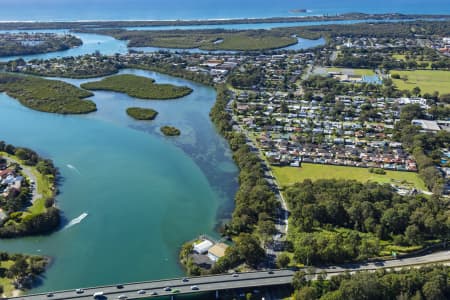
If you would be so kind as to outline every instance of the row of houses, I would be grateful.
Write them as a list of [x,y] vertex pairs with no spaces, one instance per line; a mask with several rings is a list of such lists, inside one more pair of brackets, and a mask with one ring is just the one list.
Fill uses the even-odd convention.
[[[275,165],[283,165],[300,166],[302,162],[362,167],[368,167],[417,172],[417,165],[413,157],[402,148],[402,143],[392,142],[392,132],[395,124],[399,119],[401,107],[408,104],[417,104],[424,108],[429,108],[426,98],[375,98],[359,95],[337,95],[334,102],[324,102],[319,99],[307,100],[295,97],[290,97],[285,93],[265,93],[259,94],[251,99],[247,93],[235,95],[233,107],[233,121],[248,130],[257,134],[258,147],[263,151],[270,162]],[[338,108],[340,113],[335,114]]]

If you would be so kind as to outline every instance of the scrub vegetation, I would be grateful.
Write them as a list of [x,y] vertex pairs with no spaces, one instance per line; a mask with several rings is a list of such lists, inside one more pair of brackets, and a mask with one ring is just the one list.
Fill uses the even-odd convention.
[[119,75],[108,77],[99,81],[82,84],[81,87],[90,90],[102,90],[119,92],[124,93],[132,97],[143,99],[158,99],[163,100],[180,98],[190,94],[193,90],[185,86],[180,87],[169,84],[156,84],[153,79],[129,74],[122,74],[124,75]]
[[414,268],[399,270],[379,270],[375,272],[364,271],[353,274],[345,273],[341,275],[333,277],[328,280],[320,275],[317,281],[307,281],[308,274],[303,271],[297,272],[293,278],[293,285],[295,292],[292,299],[297,300],[309,299],[313,300],[318,299],[326,300],[343,299],[351,300],[370,299],[383,299],[387,300],[406,299],[450,299],[450,267],[446,266],[427,266],[429,267]]
[[183,49],[198,48],[204,50],[220,50],[243,51],[264,50],[281,48],[292,45],[297,43],[297,38],[283,32],[267,30],[254,30],[232,31],[219,29],[217,30],[180,30],[162,31],[148,30],[150,31],[140,30],[131,31],[115,29],[113,30],[97,30],[93,32],[110,35],[121,40],[129,40],[128,47],[148,47],[176,48]]
[[39,256],[34,256],[18,254],[12,254],[5,252],[0,252],[0,295],[11,296],[13,291],[17,289],[24,290],[32,288],[38,278],[44,271],[49,262],[47,258]]
[[5,92],[11,97],[15,98],[22,104],[32,109],[45,112],[65,114],[82,114],[96,111],[96,106],[94,102],[90,100],[82,100],[93,95],[91,92],[84,90],[62,81],[52,80],[31,76],[24,76],[5,73],[0,73],[0,92]]
[[162,133],[166,136],[179,136],[181,133],[181,131],[175,127],[171,126],[162,126],[160,129]]
[[135,107],[131,107],[126,110],[126,113],[133,118],[137,120],[154,120],[156,117],[158,113],[158,112],[152,109]]
[[399,196],[390,185],[381,185],[374,183],[362,183],[352,180],[305,180],[286,189],[284,194],[291,213],[290,240],[293,245],[294,258],[297,262],[305,264],[338,263],[390,255],[392,251],[404,253],[419,249],[449,236],[450,230],[446,210],[450,202],[446,199],[434,196],[428,198],[421,195]]

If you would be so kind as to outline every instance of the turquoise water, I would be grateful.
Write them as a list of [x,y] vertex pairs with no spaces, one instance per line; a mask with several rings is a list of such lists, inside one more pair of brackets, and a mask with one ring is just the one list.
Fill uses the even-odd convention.
[[[274,1],[270,0],[174,0],[80,0],[76,1],[70,0],[1,0],[0,20],[39,20],[43,21],[92,20],[147,20],[152,19],[156,20],[167,19],[173,20],[182,19],[243,18],[270,17],[279,16],[335,14],[349,12],[382,13],[396,12],[426,14],[424,13],[450,14],[450,7],[448,0],[428,0],[424,6],[424,0],[400,0],[392,1],[388,0],[372,1],[350,0],[305,0],[301,1],[283,0]],[[295,14],[289,13],[293,9],[308,9],[309,13]]]
[[[72,57],[93,53],[97,51],[105,55],[112,55],[118,53],[123,54],[128,53],[127,42],[119,40],[109,36],[96,34],[74,33],[74,35],[80,38],[83,42],[81,46],[66,50],[41,54],[0,57],[0,61],[8,61],[22,58],[27,61],[35,59],[49,59],[74,56]],[[292,50],[298,50],[316,47],[324,44],[326,42],[323,38],[316,40],[311,40],[299,38],[299,43],[281,49]],[[179,49],[152,47],[131,47],[130,49],[147,52],[156,52],[162,50],[176,52],[181,50]],[[27,30],[27,32],[44,32],[63,33],[68,32],[65,30],[43,30],[35,31]],[[181,51],[187,51],[193,53],[208,53],[211,51],[206,51],[193,48],[195,49],[184,49]],[[237,51],[216,51],[222,53],[226,52],[230,53],[234,53]],[[18,32],[16,29],[11,31],[0,31],[1,32]]]
[[[63,51],[52,52],[48,53],[31,55],[0,57],[0,61],[7,61],[17,59],[22,57],[26,60],[41,59],[48,59],[64,57],[77,56],[93,53],[97,51],[106,55],[112,55],[118,53],[124,54],[128,52],[126,41],[121,41],[109,36],[104,35],[77,33],[75,35],[83,41],[83,45]],[[63,33],[67,33],[67,30],[34,30],[29,32],[42,32]],[[19,32],[16,30],[12,31],[0,31],[3,32]]]
[[[214,89],[147,71],[126,70],[122,72],[154,77],[159,82],[190,85],[195,91],[185,98],[171,101],[148,101],[134,99],[122,94],[97,91],[92,99],[98,104],[98,112],[83,116],[63,116],[32,111],[4,94],[0,94],[0,118],[1,138],[16,145],[27,146],[52,159],[60,169],[63,179],[57,201],[68,222],[85,212],[89,216],[72,227],[61,230],[49,236],[0,241],[0,249],[8,251],[47,255],[54,258],[54,263],[47,273],[43,285],[34,291],[71,288],[111,283],[179,276],[183,273],[177,262],[177,251],[183,242],[203,233],[215,235],[214,227],[217,221],[217,214],[229,215],[237,185],[236,181],[237,171],[225,142],[216,132],[208,117],[208,112],[215,99]],[[154,122],[137,122],[126,116],[125,108],[134,105],[155,108],[160,113]],[[163,124],[171,124],[181,128],[182,134],[180,138],[167,138],[160,135],[158,127]],[[83,80],[66,80],[78,84]]]

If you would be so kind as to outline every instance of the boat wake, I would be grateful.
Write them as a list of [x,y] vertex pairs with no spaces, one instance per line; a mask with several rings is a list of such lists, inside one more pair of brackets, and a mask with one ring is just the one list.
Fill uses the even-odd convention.
[[79,170],[74,166],[70,164],[67,164],[67,167],[72,170],[79,174],[81,174]]
[[79,216],[76,218],[75,218],[68,223],[62,230],[67,229],[75,225],[80,223],[82,220],[88,216],[88,213],[84,212],[86,213],[83,213]]

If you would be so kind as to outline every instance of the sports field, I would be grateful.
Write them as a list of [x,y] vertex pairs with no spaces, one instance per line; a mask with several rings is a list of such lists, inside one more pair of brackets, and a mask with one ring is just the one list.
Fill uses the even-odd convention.
[[441,94],[446,94],[450,93],[450,71],[428,70],[418,70],[414,71],[391,71],[391,74],[399,74],[401,78],[407,76],[407,80],[399,79],[393,79],[394,83],[401,91],[406,89],[411,90],[417,86],[421,89],[421,93],[428,93],[432,94],[433,92],[437,91]]
[[356,180],[362,182],[371,181],[381,183],[388,183],[410,188],[415,187],[421,190],[428,191],[424,183],[417,173],[410,172],[390,171],[386,171],[385,175],[374,174],[369,172],[369,169],[364,168],[328,165],[303,163],[301,168],[293,167],[272,167],[274,175],[281,186],[286,186],[291,185],[297,182],[301,182],[306,179],[316,180],[321,179],[343,179]]

